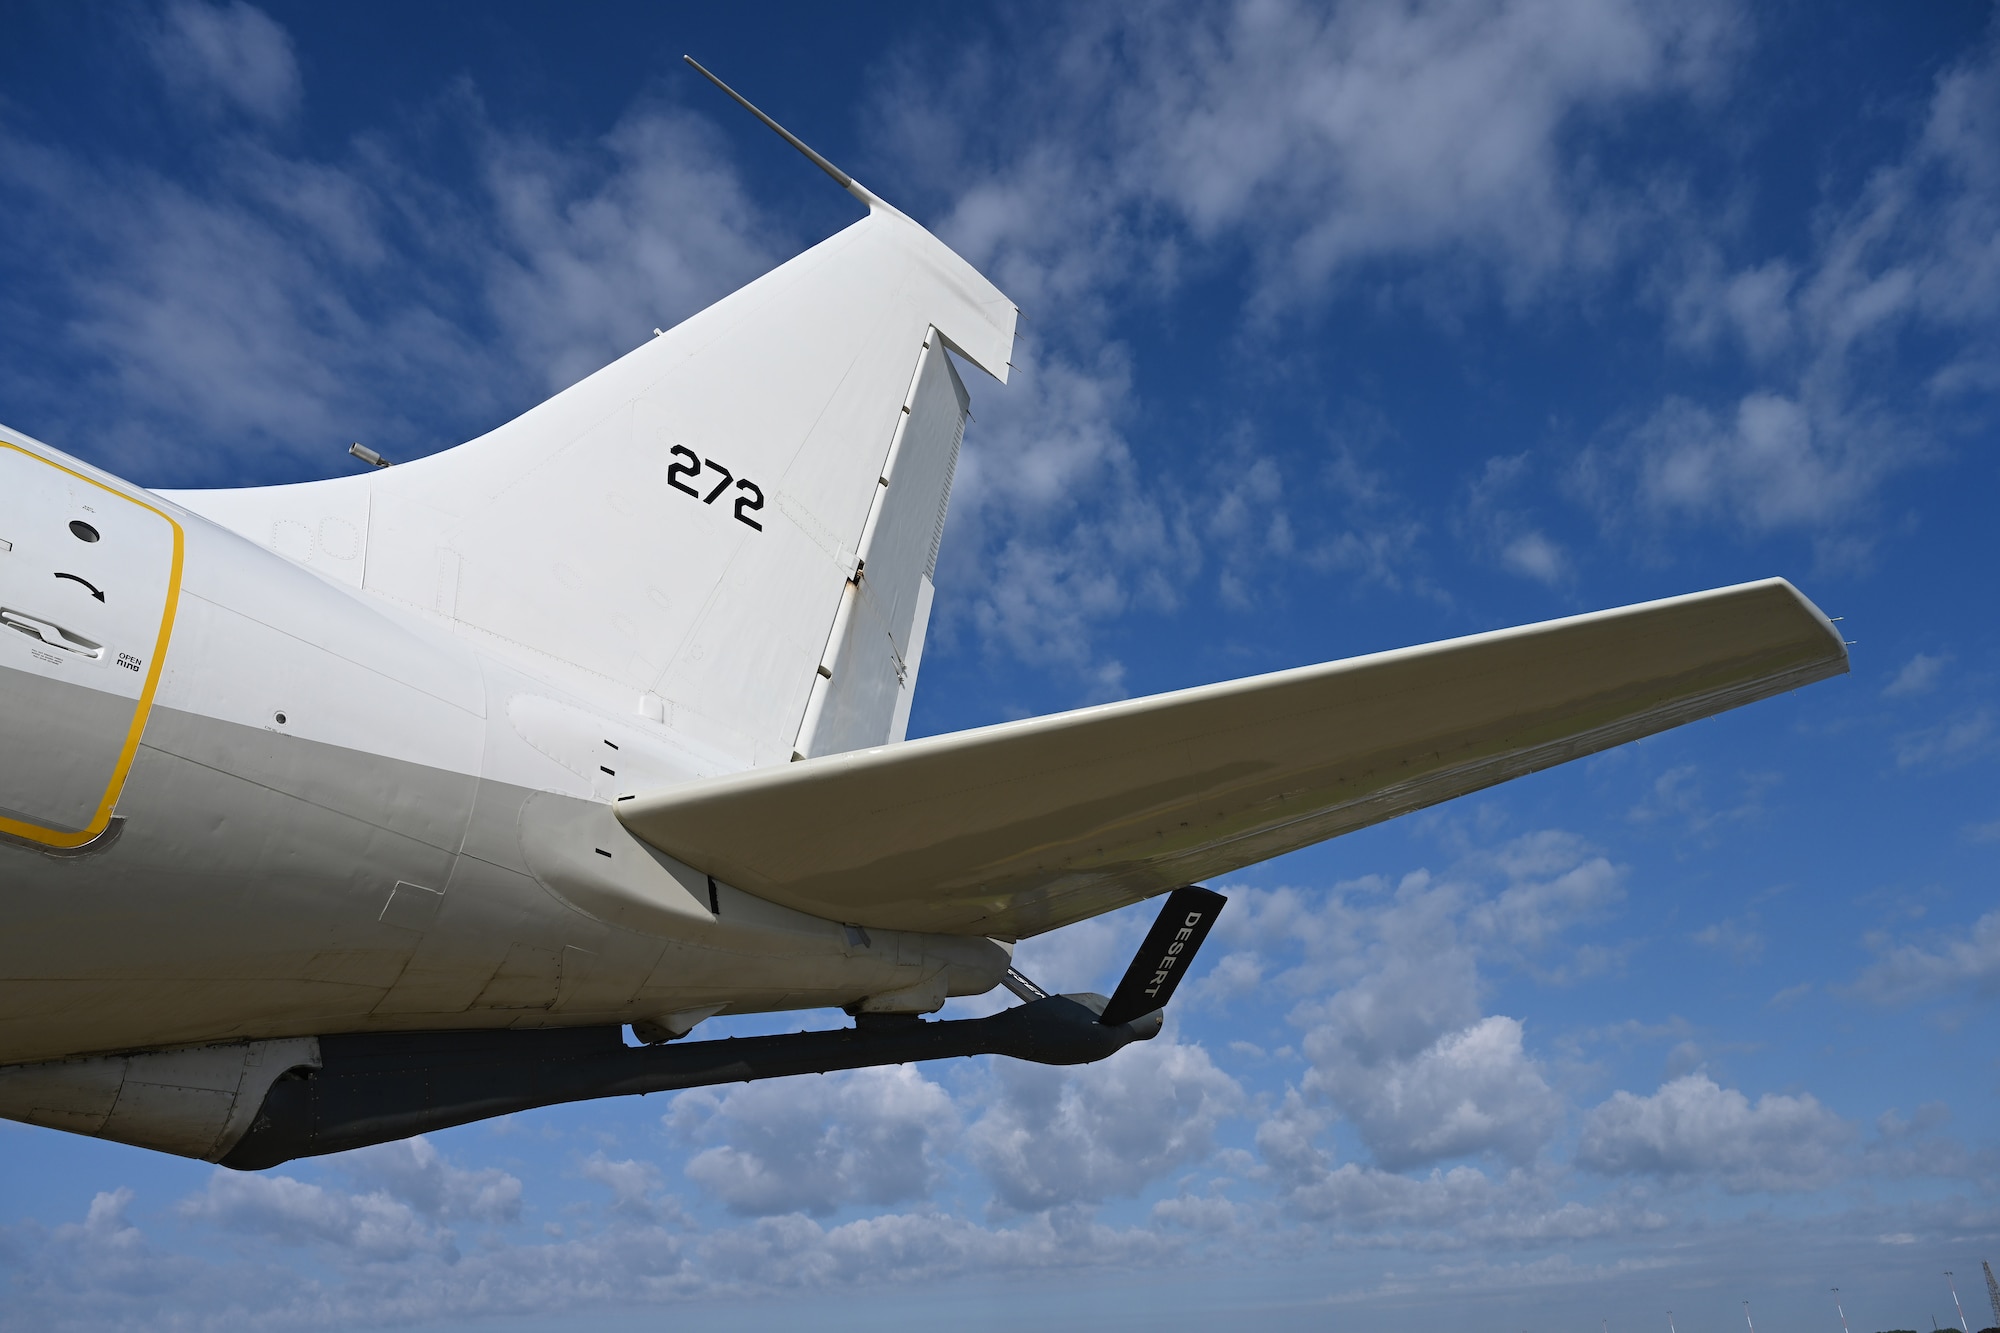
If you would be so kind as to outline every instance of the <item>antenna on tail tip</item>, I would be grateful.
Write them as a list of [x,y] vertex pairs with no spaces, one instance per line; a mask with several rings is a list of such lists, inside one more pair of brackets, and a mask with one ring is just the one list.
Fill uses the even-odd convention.
[[684,55],[683,60],[721,91],[758,119],[811,161],[852,195],[872,208],[880,201],[851,177],[782,126],[689,55]]

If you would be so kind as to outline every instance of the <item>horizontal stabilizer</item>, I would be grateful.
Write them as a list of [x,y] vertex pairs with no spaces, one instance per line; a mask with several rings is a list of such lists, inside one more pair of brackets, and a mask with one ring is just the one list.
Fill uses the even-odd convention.
[[805,912],[857,925],[1025,938],[1401,814],[1847,671],[1847,651],[1832,624],[1787,581],[1771,580],[690,783],[620,798],[614,809],[627,828],[658,849],[733,886]]

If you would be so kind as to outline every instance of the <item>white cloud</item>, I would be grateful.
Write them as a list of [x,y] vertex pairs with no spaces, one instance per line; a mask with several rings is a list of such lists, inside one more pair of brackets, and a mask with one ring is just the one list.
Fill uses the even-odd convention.
[[751,204],[710,123],[695,116],[640,106],[628,113],[590,152],[529,137],[488,132],[480,138],[482,175],[498,227],[478,259],[484,298],[507,335],[508,351],[552,393],[637,345],[652,326],[677,322],[783,258],[771,225]]
[[1885,698],[1905,698],[1927,693],[1934,689],[1943,670],[1950,660],[1949,654],[1933,655],[1919,652],[1913,656],[1882,691]]
[[1855,213],[1834,234],[1828,262],[1806,295],[1806,304],[1842,343],[1857,343],[1877,330],[1906,319],[1974,335],[1955,362],[1938,371],[1932,386],[1945,393],[1982,383],[1994,387],[1992,312],[2000,301],[2000,242],[1996,242],[1996,221],[2000,221],[2000,170],[1995,169],[1990,148],[2000,128],[2000,45],[1988,40],[1959,64],[1940,73],[1919,141],[1905,161],[1874,175]]
[[88,441],[93,455],[152,484],[216,482],[280,472],[337,470],[345,441],[359,437],[398,457],[429,451],[481,431],[643,341],[651,327],[674,323],[769,266],[783,249],[718,154],[712,129],[692,116],[639,105],[597,143],[557,144],[493,127],[475,98],[461,89],[429,108],[472,176],[472,188],[453,194],[417,165],[417,148],[387,129],[328,159],[227,135],[203,143],[190,168],[170,178],[133,163],[40,147],[0,130],[0,179],[9,191],[16,234],[40,262],[14,275],[39,305],[70,313],[44,334],[91,390],[48,402],[34,377],[11,372],[10,397],[43,413],[42,433],[58,443]]
[[[9,1314],[33,1310],[37,1327],[119,1328],[274,1326],[347,1327],[540,1313],[574,1317],[579,1311],[851,1286],[879,1293],[887,1285],[963,1274],[1157,1264],[1174,1253],[1178,1243],[1144,1227],[1114,1228],[1077,1209],[1044,1211],[1008,1227],[989,1227],[933,1210],[882,1212],[829,1228],[797,1213],[701,1231],[670,1205],[662,1209],[671,1229],[650,1222],[633,1205],[650,1194],[657,1177],[642,1164],[599,1156],[585,1162],[583,1175],[611,1186],[616,1197],[605,1210],[569,1208],[574,1238],[554,1241],[491,1237],[461,1255],[442,1231],[409,1233],[410,1210],[381,1212],[381,1194],[357,1196],[284,1177],[234,1176],[183,1202],[177,1213],[184,1224],[225,1230],[239,1258],[212,1244],[198,1257],[164,1252],[128,1220],[131,1191],[99,1196],[86,1222],[60,1227],[9,1259],[22,1266]],[[332,1278],[302,1271],[278,1248],[311,1244],[332,1267]],[[400,1215],[404,1229],[380,1225]]]
[[[968,99],[989,95],[1001,76],[982,47],[941,94],[900,86],[882,96],[879,133],[946,187],[940,229],[1023,303],[1042,363],[1085,368],[1120,312],[1142,320],[1183,282],[1247,255],[1256,273],[1238,342],[1251,348],[1301,308],[1344,286],[1451,321],[1496,293],[1516,306],[1589,287],[1631,260],[1660,253],[1670,341],[1699,354],[1741,346],[1758,377],[1726,397],[1676,391],[1625,417],[1575,463],[1570,484],[1613,526],[1646,536],[1678,522],[1725,523],[1753,535],[1806,531],[1828,564],[1865,559],[1870,539],[1856,528],[1889,477],[1943,453],[1925,405],[1877,373],[1905,332],[1943,336],[1934,397],[2000,386],[2000,341],[1989,335],[2000,306],[2000,183],[1978,148],[2000,116],[2000,71],[1990,50],[1947,72],[1907,153],[1848,201],[1832,201],[1809,257],[1722,258],[1715,204],[1672,181],[1621,185],[1598,139],[1635,108],[1687,100],[1705,108],[1731,77],[1748,29],[1735,6],[1579,6],[1559,0],[1468,0],[1425,6],[1307,8],[1271,0],[1131,20],[1088,10],[1052,27],[1038,65],[1116,70],[1118,78],[1044,80],[1012,98],[1004,140],[988,140]],[[1044,533],[1007,527],[962,545],[960,566],[992,581],[980,628],[989,647],[1083,676],[1093,698],[1119,693],[1122,669],[1090,648],[1096,625],[1142,606],[1169,610],[1202,563],[1175,529],[1180,515],[1218,513],[1236,546],[1208,561],[1225,604],[1250,605],[1272,560],[1408,585],[1413,524],[1380,512],[1347,531],[1299,500],[1299,468],[1265,455],[1244,474],[1278,476],[1290,492],[1259,500],[1255,524],[1226,513],[1240,500],[1144,478],[1109,485],[1102,503],[1052,499]],[[1517,459],[1494,459],[1460,522],[1473,545],[1505,571],[1555,587],[1575,576],[1575,553],[1528,505],[1485,493]],[[1130,452],[1124,410],[1103,417],[1095,458]],[[1070,438],[1066,416],[1037,416],[1029,437]],[[1128,398],[1129,370],[1104,384]]]
[[1187,993],[1195,1003],[1213,1004],[1251,993],[1301,997],[1289,1016],[1311,1067],[1302,1089],[1349,1121],[1380,1165],[1395,1171],[1489,1151],[1516,1162],[1531,1160],[1559,1124],[1563,1103],[1526,1047],[1524,1026],[1514,1017],[1484,1014],[1480,998],[1482,961],[1511,965],[1557,983],[1603,968],[1604,958],[1588,948],[1561,952],[1566,931],[1604,916],[1623,898],[1622,871],[1573,834],[1544,829],[1468,855],[1445,878],[1418,871],[1392,885],[1376,877],[1343,883],[1329,892],[1238,891],[1212,943],[1228,950]]
[[1793,345],[1798,323],[1791,306],[1798,273],[1793,263],[1779,258],[1729,275],[1722,271],[1722,260],[1712,247],[1699,247],[1693,269],[1671,294],[1669,336],[1675,342],[1694,349],[1709,350],[1726,335],[1735,338],[1756,362],[1767,362]]
[[1128,1048],[1111,1061],[1069,1070],[1002,1061],[994,1064],[994,1093],[965,1136],[968,1154],[992,1181],[997,1201],[1023,1213],[1132,1195],[1163,1174],[1205,1158],[1218,1123],[1241,1110],[1244,1095],[1235,1081],[1214,1066],[1204,1049],[1163,1036]]
[[1476,953],[1454,941],[1453,917],[1464,908],[1457,895],[1412,877],[1399,888],[1395,904],[1372,922],[1380,936],[1364,950],[1363,971],[1328,998],[1299,1005],[1292,1017],[1304,1030],[1301,1046],[1313,1067],[1304,1084],[1308,1093],[1323,1094],[1354,1126],[1382,1166],[1396,1170],[1490,1150],[1520,1161],[1532,1156],[1555,1126],[1560,1104],[1524,1048],[1518,1019],[1479,1015]]
[[240,0],[211,5],[200,0],[173,0],[162,11],[158,30],[151,37],[149,53],[170,90],[181,101],[210,116],[229,109],[266,122],[284,121],[295,112],[302,95],[301,81],[290,35],[263,11]]
[[1808,996],[1815,990],[1815,983],[1807,982],[1783,988],[1773,995],[1767,1004],[1776,1009],[1788,1009]]
[[1323,1179],[1294,1193],[1286,1202],[1292,1210],[1304,1216],[1333,1222],[1352,1234],[1384,1233],[1375,1242],[1431,1248],[1464,1248],[1487,1241],[1513,1246],[1571,1242],[1655,1230],[1668,1225],[1669,1218],[1649,1209],[1618,1203],[1593,1203],[1555,1198],[1547,1182],[1520,1170],[1496,1176],[1463,1165],[1414,1177],[1348,1163],[1329,1172]]
[[1993,715],[1992,710],[1982,707],[1961,713],[1935,726],[1903,734],[1895,740],[1896,761],[1899,767],[1909,768],[1930,765],[1948,765],[1962,762],[1988,749],[1993,735]]
[[[1866,540],[1827,538],[1867,513],[1886,478],[1941,454],[1929,409],[1956,395],[2000,387],[2000,340],[1993,336],[2000,293],[2000,173],[1991,168],[1990,138],[2000,124],[2000,45],[1990,42],[1939,77],[1925,121],[1901,159],[1872,173],[1854,199],[1833,202],[1807,262],[1762,258],[1725,277],[1707,224],[1662,266],[1681,266],[1669,286],[1670,335],[1686,347],[1711,348],[1729,330],[1762,371],[1763,384],[1723,402],[1670,394],[1608,446],[1585,454],[1577,481],[1610,526],[1634,514],[1655,524],[1684,520],[1728,522],[1755,535],[1795,529],[1822,534],[1822,557],[1850,559]],[[1903,390],[1879,369],[1901,364],[1896,348],[1920,340],[1931,344],[1918,354],[1932,399]]]
[[656,1163],[634,1159],[611,1159],[600,1150],[579,1163],[578,1174],[607,1188],[613,1197],[606,1211],[612,1219],[625,1224],[652,1224],[670,1220],[686,1225],[686,1216],[672,1199],[659,1197],[662,1172]]
[[520,1216],[523,1184],[516,1176],[495,1167],[465,1169],[446,1160],[427,1138],[420,1137],[362,1149],[337,1156],[331,1160],[363,1186],[371,1186],[432,1219],[463,1218],[493,1222],[511,1222]]
[[885,1214],[828,1227],[802,1216],[774,1217],[705,1238],[699,1248],[701,1269],[718,1283],[740,1282],[747,1289],[823,1288],[851,1284],[878,1291],[886,1283],[932,1280],[965,1272],[1000,1273],[1158,1263],[1179,1248],[1173,1242],[1143,1228],[1118,1229],[1098,1223],[1077,1210],[1058,1210],[1031,1217],[1012,1227],[986,1228],[956,1216],[921,1213]]
[[1236,1230],[1249,1210],[1223,1197],[1217,1196],[1201,1197],[1182,1195],[1158,1201],[1150,1211],[1150,1218],[1154,1223],[1199,1233],[1220,1234]]
[[455,1257],[457,1252],[452,1231],[426,1223],[414,1208],[383,1191],[355,1194],[308,1183],[286,1175],[252,1175],[217,1169],[204,1192],[183,1200],[178,1211],[183,1218],[289,1245],[320,1245],[346,1259],[375,1262],[405,1260],[420,1254]]
[[1532,530],[1509,539],[1502,547],[1500,555],[1503,566],[1518,574],[1551,584],[1561,582],[1568,572],[1569,563],[1561,547],[1539,531]]
[[1883,421],[1851,417],[1842,404],[1806,402],[1787,392],[1757,389],[1721,413],[1684,398],[1668,399],[1630,437],[1637,460],[1637,497],[1644,508],[1662,516],[1729,516],[1753,531],[1819,526],[1850,513],[1888,473],[1907,461],[1909,449]]
[[128,1247],[140,1242],[141,1234],[130,1222],[128,1213],[135,1194],[128,1186],[112,1191],[100,1191],[93,1196],[82,1224],[71,1224],[72,1234],[89,1237],[113,1247]]
[[[9,1297],[0,1318],[21,1328],[50,1329],[153,1328],[196,1325],[196,1316],[214,1321],[253,1318],[252,1312],[286,1312],[293,1303],[283,1282],[273,1282],[241,1265],[223,1265],[160,1245],[131,1217],[137,1194],[128,1187],[94,1193],[80,1222],[63,1222],[45,1230],[34,1222],[0,1231],[0,1260],[9,1270]],[[292,1293],[314,1286],[311,1278],[295,1278],[289,1285]]]
[[1157,489],[1142,482],[1119,423],[1129,410],[1130,366],[1121,346],[1106,344],[1087,367],[1026,345],[1019,349],[1006,391],[980,395],[956,476],[950,518],[940,556],[940,586],[959,595],[940,601],[947,636],[960,621],[974,629],[983,644],[1021,661],[1081,678],[1093,699],[1122,695],[1123,665],[1096,656],[1091,629],[1139,604],[1165,611],[1178,603],[1181,584],[1162,572],[1177,563],[1186,574],[1200,567],[1199,547]]
[[1495,1152],[1518,1162],[1530,1159],[1560,1122],[1561,1102],[1524,1050],[1520,1020],[1496,1015],[1439,1036],[1423,1049],[1390,1059],[1367,1062],[1352,1059],[1337,1035],[1337,1020],[1307,1035],[1304,1046],[1316,1066],[1305,1082],[1309,1090],[1325,1090],[1350,1117],[1383,1166],[1395,1171],[1481,1152]]
[[[1459,0],[1419,6],[1311,6],[1278,0],[1148,10],[1066,9],[1027,54],[973,45],[944,80],[931,62],[910,65],[878,95],[875,134],[901,166],[938,188],[938,231],[1022,304],[1030,346],[1022,382],[981,405],[966,506],[955,515],[948,580],[978,597],[977,628],[986,647],[1081,678],[1091,699],[1122,692],[1122,666],[1095,653],[1096,626],[1138,608],[1172,610],[1199,574],[1209,573],[1225,606],[1257,606],[1278,563],[1423,591],[1413,554],[1422,524],[1238,437],[1244,424],[1225,422],[1187,478],[1133,475],[1131,367],[1100,362],[1107,331],[1121,316],[1146,321],[1183,282],[1248,258],[1252,270],[1237,338],[1257,375],[1272,373],[1265,337],[1336,287],[1363,284],[1450,321],[1497,294],[1516,304],[1599,277],[1629,250],[1647,203],[1599,169],[1590,148],[1618,114],[1665,100],[1705,97],[1732,66],[1742,33],[1729,5],[1578,4],[1571,0]],[[1566,582],[1574,560],[1548,526],[1509,509],[1479,523],[1481,542],[1503,569],[1541,583]],[[1019,486],[985,531],[980,516],[1003,472],[1034,478],[1061,461],[1077,488]],[[1094,73],[1019,83],[1006,70],[1017,65]],[[1336,434],[1307,447],[1334,461],[1345,447]],[[1004,86],[1008,115],[995,121],[983,102]]]
[[1516,494],[1524,485],[1531,471],[1528,454],[1488,459],[1481,476],[1470,487],[1462,525],[1475,543],[1491,552],[1505,570],[1553,586],[1567,581],[1572,573],[1571,561],[1563,546],[1534,524],[1532,516],[1520,507]]
[[1504,875],[1508,886],[1494,898],[1475,907],[1468,920],[1486,939],[1526,951],[1538,950],[1575,926],[1600,918],[1623,899],[1623,872],[1578,836],[1561,830],[1544,830],[1511,840],[1483,858],[1472,858],[1475,866],[1488,866]]
[[1882,936],[1869,940],[1879,954],[1878,960],[1862,973],[1855,986],[1860,993],[1881,1002],[1900,1003],[1966,990],[1983,997],[2000,993],[2000,909],[1981,916],[1970,927],[1935,941],[1932,948],[1912,943],[1892,944]]
[[1324,1098],[1308,1100],[1296,1087],[1288,1087],[1277,1107],[1258,1124],[1255,1134],[1256,1150],[1263,1163],[1265,1178],[1274,1182],[1284,1194],[1324,1179],[1334,1162],[1321,1140],[1336,1118]]
[[1572,1240],[1660,1227],[1667,1219],[1649,1210],[1617,1204],[1589,1204],[1559,1198],[1559,1178],[1547,1169],[1515,1169],[1496,1176],[1465,1164],[1413,1176],[1357,1163],[1336,1164],[1319,1142],[1332,1120],[1329,1113],[1290,1088],[1278,1107],[1258,1128],[1255,1144],[1286,1212],[1369,1243],[1461,1248],[1485,1239],[1516,1244]]
[[1417,1057],[1443,1036],[1470,1026],[1480,1018],[1476,953],[1459,940],[1456,919],[1464,909],[1463,892],[1451,883],[1434,886],[1430,876],[1421,872],[1404,877],[1391,900],[1359,921],[1352,955],[1342,960],[1345,984],[1331,994],[1295,1009],[1293,1019],[1307,1029],[1306,1050],[1320,1049],[1324,1057],[1368,1067]]
[[1673,766],[1663,771],[1654,779],[1649,796],[1629,809],[1627,817],[1637,823],[1647,823],[1674,820],[1684,821],[1690,832],[1701,833],[1717,826],[1754,820],[1763,813],[1762,798],[1766,790],[1779,781],[1778,775],[1769,773],[1740,774],[1743,792],[1736,804],[1717,809],[1708,799],[1698,766],[1690,763]]
[[1689,937],[1694,943],[1731,957],[1741,963],[1755,962],[1763,953],[1764,937],[1755,927],[1757,918],[1752,914],[1746,918],[1727,918],[1710,924],[1695,932]]
[[737,1214],[830,1213],[851,1202],[886,1204],[927,1197],[940,1176],[937,1149],[956,1132],[959,1117],[948,1094],[910,1065],[855,1070],[816,1078],[751,1083],[722,1092],[705,1088],[677,1095],[662,1123],[683,1140],[701,1146],[685,1167],[688,1178]]
[[1620,1090],[1587,1115],[1575,1159],[1581,1166],[1608,1175],[1650,1175],[1672,1180],[1714,1180],[1730,1191],[1801,1190],[1823,1185],[1838,1174],[1855,1135],[1851,1127],[1809,1095],[1764,1094],[1754,1104],[1739,1090],[1722,1088],[1704,1073],[1691,1073],[1667,1083],[1647,1098]]
[[[1120,79],[1042,80],[1018,103],[1006,129],[1020,141],[983,180],[964,186],[947,233],[1033,308],[1149,266],[1159,218],[1171,219],[1177,248],[1197,251],[1248,240],[1264,273],[1258,304],[1289,307],[1358,265],[1407,256],[1466,256],[1512,293],[1531,290],[1554,274],[1597,266],[1619,247],[1617,210],[1599,198],[1574,137],[1587,118],[1625,105],[1706,90],[1729,66],[1739,33],[1725,5],[1680,6],[1669,13],[1630,4],[1588,5],[1562,0],[1467,0],[1423,6],[1322,8],[1265,0],[1123,18],[1106,11],[1076,11],[1050,35],[1043,65],[1118,69]],[[947,115],[907,92],[882,111],[907,153],[942,170],[946,161],[990,161],[958,138],[976,118]],[[975,52],[956,88],[983,89],[984,57]],[[1068,127],[1096,121],[1111,135],[1085,144]],[[1081,252],[1091,258],[1086,278],[1060,267]]]
[[1365,966],[1361,959],[1373,927],[1372,901],[1389,891],[1381,877],[1372,877],[1342,882],[1320,891],[1287,886],[1268,890],[1231,887],[1231,906],[1221,916],[1204,954],[1205,975],[1194,976],[1180,993],[1180,1003],[1217,1007],[1242,998],[1294,999],[1318,995],[1359,975]]
[[1874,1118],[1874,1134],[1863,1146],[1863,1157],[1872,1173],[1892,1179],[1940,1178],[1979,1181],[1979,1187],[1988,1191],[1994,1164],[1989,1153],[1967,1149],[1965,1145],[1941,1133],[1953,1118],[1949,1106],[1941,1101],[1919,1104],[1907,1118],[1894,1108]]

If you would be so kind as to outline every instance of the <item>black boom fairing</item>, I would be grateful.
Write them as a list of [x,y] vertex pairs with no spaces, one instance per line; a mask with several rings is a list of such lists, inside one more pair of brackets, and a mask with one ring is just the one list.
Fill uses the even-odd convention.
[[985,1018],[936,1021],[901,1015],[863,1016],[849,1029],[639,1047],[625,1045],[620,1028],[348,1034],[320,1037],[320,1067],[295,1071],[272,1085],[250,1127],[220,1162],[238,1170],[261,1170],[297,1158],[348,1150],[519,1111],[574,1101],[951,1057],[993,1054],[1057,1066],[1094,1062],[1160,1032],[1166,1005],[1223,903],[1224,896],[1190,885],[1171,894],[1111,1000],[1096,994],[1046,995]]

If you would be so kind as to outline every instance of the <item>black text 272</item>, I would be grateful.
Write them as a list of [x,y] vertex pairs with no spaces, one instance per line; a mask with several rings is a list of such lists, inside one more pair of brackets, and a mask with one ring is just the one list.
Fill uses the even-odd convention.
[[[751,515],[763,508],[764,498],[761,488],[749,480],[735,478],[727,468],[712,459],[701,459],[688,447],[676,445],[670,453],[679,460],[670,464],[667,479],[672,487],[707,504],[712,504],[733,486],[739,492],[734,501],[734,518],[755,530],[762,531],[762,524]],[[705,469],[720,479],[712,481],[703,475]],[[701,478],[700,486],[687,484]]]

